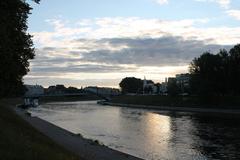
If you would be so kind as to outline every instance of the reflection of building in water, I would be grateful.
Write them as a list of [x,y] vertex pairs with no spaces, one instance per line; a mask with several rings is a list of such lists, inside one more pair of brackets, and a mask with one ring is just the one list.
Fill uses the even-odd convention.
[[39,104],[39,99],[36,97],[25,97],[24,100],[24,105],[26,106],[33,107],[37,107]]

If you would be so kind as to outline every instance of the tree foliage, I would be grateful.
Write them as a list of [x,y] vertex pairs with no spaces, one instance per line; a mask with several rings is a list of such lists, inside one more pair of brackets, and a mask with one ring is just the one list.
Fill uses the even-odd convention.
[[[1,0],[0,3],[0,46],[0,97],[7,96],[11,96],[19,94],[23,91],[23,84],[22,80],[24,75],[26,75],[29,70],[29,60],[34,58],[34,52],[33,43],[31,39],[31,35],[27,33],[28,26],[27,25],[27,19],[30,12],[32,8],[30,6],[25,0]],[[39,3],[39,0],[34,0],[34,2]]]
[[240,94],[240,44],[235,46],[228,52],[225,50],[220,50],[218,54],[213,54],[209,52],[203,53],[200,57],[196,58],[191,62],[190,67],[191,78],[190,83],[192,93],[196,94],[209,95],[235,95]]
[[143,81],[140,79],[133,77],[127,77],[123,79],[122,80],[119,85],[120,86],[123,93],[140,93],[143,89]]

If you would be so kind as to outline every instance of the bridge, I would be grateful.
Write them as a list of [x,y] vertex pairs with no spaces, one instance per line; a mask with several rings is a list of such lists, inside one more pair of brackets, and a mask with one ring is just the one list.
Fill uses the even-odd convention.
[[23,97],[24,99],[24,105],[26,106],[35,107],[39,105],[39,99],[46,97],[70,97],[81,96],[94,95],[98,97],[107,101],[111,100],[111,97],[116,96],[116,94],[112,94],[109,92],[110,93],[105,93],[90,91],[89,90],[81,93],[66,93],[50,94],[28,94]]

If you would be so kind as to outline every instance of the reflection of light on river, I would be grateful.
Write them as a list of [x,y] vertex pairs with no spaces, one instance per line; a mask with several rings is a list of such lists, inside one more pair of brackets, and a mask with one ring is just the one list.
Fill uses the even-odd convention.
[[149,112],[146,114],[146,118],[147,122],[146,126],[149,131],[150,132],[146,132],[149,134],[149,137],[153,137],[158,136],[161,132],[161,136],[168,137],[169,137],[170,133],[170,118],[169,116],[165,116]]

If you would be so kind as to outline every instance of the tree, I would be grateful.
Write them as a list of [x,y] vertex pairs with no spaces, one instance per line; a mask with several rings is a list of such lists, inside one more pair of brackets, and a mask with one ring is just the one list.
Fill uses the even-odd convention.
[[[26,75],[29,70],[29,60],[34,58],[34,52],[33,43],[31,39],[31,35],[27,33],[28,26],[27,25],[27,19],[31,9],[30,5],[24,0],[1,0],[0,3],[0,46],[0,97],[17,95],[23,93],[23,84],[22,80],[24,75]],[[39,3],[39,0],[34,0],[34,2]]]
[[143,89],[143,81],[140,79],[138,79],[134,77],[127,77],[123,79],[122,80],[119,85],[121,87],[122,93],[140,93]]
[[190,84],[192,93],[196,94],[213,95],[239,95],[240,93],[240,43],[231,49],[229,53],[224,49],[219,51],[219,53],[215,55],[211,53],[207,52],[203,54],[198,58],[196,58],[191,62],[190,67],[190,71],[191,75]]
[[229,79],[231,82],[229,86],[232,94],[240,94],[240,44],[239,44],[235,46],[229,51],[230,56],[229,54]]
[[222,58],[219,54],[215,55],[208,52],[203,53],[199,58],[195,58],[191,64],[190,67],[190,73],[192,74],[191,79],[191,83],[190,83],[193,90],[194,91],[198,93],[196,94],[210,95],[217,94],[221,93],[222,87],[224,84],[223,77],[224,79],[223,73],[224,67],[225,67],[223,63]]

